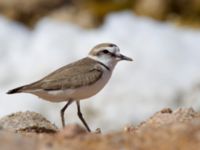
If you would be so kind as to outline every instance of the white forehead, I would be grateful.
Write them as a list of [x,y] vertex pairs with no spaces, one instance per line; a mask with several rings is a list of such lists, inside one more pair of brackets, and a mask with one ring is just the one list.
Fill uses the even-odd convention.
[[114,47],[105,47],[105,49],[106,49],[112,53],[118,53],[120,51],[118,47],[116,46],[112,46]]

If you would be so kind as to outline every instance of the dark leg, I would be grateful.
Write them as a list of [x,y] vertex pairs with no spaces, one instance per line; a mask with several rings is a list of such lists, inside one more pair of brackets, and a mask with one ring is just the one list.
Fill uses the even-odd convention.
[[64,113],[67,108],[73,101],[74,100],[69,100],[65,106],[61,109],[60,114],[61,112],[61,115],[62,125],[64,129],[65,125]]
[[88,132],[92,132],[91,131],[89,127],[83,117],[80,109],[80,102],[78,101],[76,101],[77,107],[78,112],[77,113],[80,119],[86,128],[87,128]]

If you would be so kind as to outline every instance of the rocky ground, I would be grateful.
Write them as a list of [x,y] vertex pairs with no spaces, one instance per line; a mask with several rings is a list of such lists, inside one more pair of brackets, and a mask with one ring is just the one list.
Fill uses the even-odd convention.
[[150,118],[137,126],[125,126],[123,131],[119,131],[114,133],[109,133],[107,134],[94,132],[89,134],[85,129],[78,125],[68,125],[63,129],[59,129],[39,114],[32,112],[20,112],[6,116],[0,119],[0,149],[5,150],[49,150],[80,150],[78,149],[85,150],[83,149],[92,150],[105,150],[103,149],[116,150],[120,149],[129,150],[153,150],[157,149],[162,150],[195,150],[200,149],[200,113],[195,111],[191,108],[181,108],[173,111],[167,108],[160,111],[156,113]]
[[174,22],[193,26],[200,27],[200,0],[121,0],[112,0],[108,1],[104,0],[50,0],[52,1],[46,0],[0,0],[0,14],[12,19],[19,21],[29,26],[34,26],[40,18],[47,16],[56,19],[64,21],[69,21],[79,25],[86,28],[90,28],[99,26],[103,21],[106,15],[112,12],[116,11],[129,10],[134,12],[139,15],[152,17],[152,18],[160,20],[170,20]]

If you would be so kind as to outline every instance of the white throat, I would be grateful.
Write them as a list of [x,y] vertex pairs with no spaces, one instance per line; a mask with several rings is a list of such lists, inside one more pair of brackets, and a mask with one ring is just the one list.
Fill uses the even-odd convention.
[[100,58],[96,56],[88,55],[88,57],[94,60],[102,63],[106,66],[112,71],[117,63],[118,61],[114,59],[111,59],[107,57],[100,57]]

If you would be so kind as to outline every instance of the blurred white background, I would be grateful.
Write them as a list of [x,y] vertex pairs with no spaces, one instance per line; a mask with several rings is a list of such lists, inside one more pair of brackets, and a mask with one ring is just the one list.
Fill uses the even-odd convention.
[[[118,45],[121,49],[122,53],[133,58],[135,62],[121,62],[117,65],[110,81],[104,89],[97,95],[87,100],[81,102],[83,115],[93,129],[99,127],[104,131],[113,130],[123,128],[126,124],[131,123],[135,124],[145,119],[161,109],[165,107],[177,108],[181,106],[190,107],[200,110],[200,101],[198,85],[200,82],[200,30],[196,30],[187,28],[181,28],[168,23],[162,23],[146,18],[136,17],[130,12],[122,12],[108,15],[105,22],[100,28],[87,30],[69,23],[58,22],[46,18],[39,21],[35,28],[31,30],[24,26],[15,22],[10,21],[3,17],[0,17],[0,97],[0,117],[18,111],[24,111],[29,110],[39,112],[60,127],[61,122],[60,117],[60,110],[66,103],[52,103],[44,101],[33,95],[27,94],[6,95],[7,90],[38,80],[52,71],[66,64],[86,56],[92,47],[101,42],[112,42]],[[66,119],[69,123],[80,122],[76,114],[76,108],[73,104],[66,112]]]

